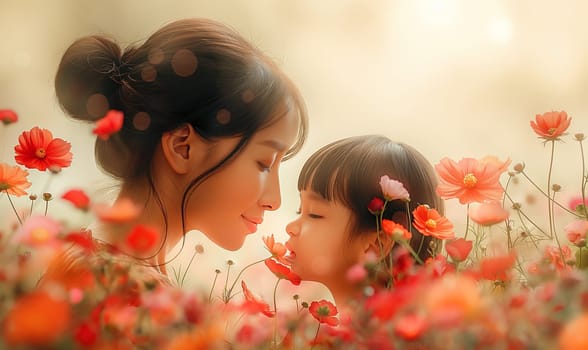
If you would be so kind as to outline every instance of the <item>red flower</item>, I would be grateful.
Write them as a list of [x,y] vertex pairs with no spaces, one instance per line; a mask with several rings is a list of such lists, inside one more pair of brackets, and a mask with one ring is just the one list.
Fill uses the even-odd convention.
[[391,220],[383,219],[382,222],[382,228],[385,233],[389,235],[395,240],[404,240],[408,241],[412,238],[412,234],[402,225],[395,222]]
[[279,263],[272,259],[266,259],[265,264],[276,277],[280,279],[286,279],[290,281],[293,285],[300,285],[301,281],[300,277],[291,271],[289,267],[280,263]]
[[399,317],[401,318],[396,322],[394,327],[395,333],[402,338],[411,341],[416,339],[422,335],[425,331],[427,322],[424,316],[416,314],[410,314]]
[[466,240],[462,238],[458,238],[447,242],[445,246],[446,251],[453,261],[457,262],[461,262],[465,260],[468,256],[472,250],[473,242]]
[[547,112],[541,115],[537,114],[534,121],[530,121],[530,125],[538,136],[546,140],[556,140],[563,135],[570,125],[571,120],[565,111],[558,112],[552,111],[554,112]]
[[243,309],[248,312],[253,314],[257,313],[261,313],[268,317],[274,317],[275,313],[271,311],[269,305],[261,300],[255,297],[252,292],[248,289],[246,284],[244,280],[242,280],[241,283],[243,294],[245,298],[245,302],[243,305]]
[[448,158],[444,158],[435,166],[441,182],[437,188],[437,192],[443,199],[458,198],[461,204],[498,200],[502,197],[503,189],[499,181],[500,176],[506,169],[506,165],[510,163],[510,159],[502,163],[494,161],[481,161],[471,158],[463,158],[458,163]]
[[480,274],[483,279],[490,280],[508,280],[508,273],[514,265],[516,261],[516,257],[513,253],[503,256],[487,257],[483,258],[480,262]]
[[17,122],[18,120],[18,116],[15,111],[8,109],[2,109],[4,110],[0,110],[0,121],[5,125],[6,125]]
[[434,209],[429,208],[425,205],[420,205],[413,211],[414,225],[416,229],[426,236],[432,236],[439,239],[446,239],[454,237],[453,224],[446,218],[442,216]]
[[97,121],[93,130],[94,134],[98,135],[99,138],[103,140],[107,140],[111,135],[117,132],[122,128],[124,119],[124,115],[121,111],[113,110],[109,110],[104,117]]
[[127,236],[126,241],[127,245],[136,253],[146,253],[150,252],[157,242],[159,238],[159,232],[155,229],[151,227],[144,225],[140,224],[135,226]]
[[64,237],[64,241],[72,243],[80,247],[88,253],[91,253],[95,251],[96,247],[93,240],[91,232],[87,231],[78,231],[76,232],[70,232]]
[[17,163],[25,166],[28,168],[32,168],[44,171],[50,168],[62,168],[67,167],[71,164],[72,156],[70,143],[58,138],[54,138],[51,132],[46,129],[41,129],[37,126],[28,131],[23,132],[19,137],[19,144],[15,146],[15,159]]
[[338,326],[339,320],[335,317],[338,312],[336,306],[330,302],[326,300],[312,301],[309,307],[309,311],[313,317],[319,321],[319,323],[323,323],[332,326]]
[[24,170],[17,166],[10,166],[4,163],[0,163],[0,192],[3,191],[11,195],[18,196],[22,196],[28,193],[24,190],[31,186],[31,183],[27,181],[28,172]]
[[89,209],[90,199],[83,190],[79,189],[70,189],[60,197],[72,203],[76,208],[86,211]]
[[377,197],[374,197],[370,202],[368,205],[368,209],[373,215],[378,214],[383,210],[384,206],[384,202],[381,198]]

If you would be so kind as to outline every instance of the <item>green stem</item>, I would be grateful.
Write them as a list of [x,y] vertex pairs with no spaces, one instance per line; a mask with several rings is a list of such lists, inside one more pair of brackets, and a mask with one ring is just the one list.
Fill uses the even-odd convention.
[[405,247],[411,253],[415,259],[419,264],[423,264],[423,262],[422,260],[410,245],[409,243],[403,240],[401,240],[402,243]]
[[[225,288],[225,294],[229,297],[226,301],[230,300],[230,295],[236,284],[241,276],[244,272],[246,270],[251,267],[268,259],[269,258],[266,258],[259,260],[249,264],[242,269],[241,270],[236,277],[228,291]],[[228,283],[228,275],[227,277],[227,281],[226,286]]]
[[7,197],[14,212],[21,226],[22,226],[22,221],[17,211],[11,198],[9,192],[8,194],[8,190],[5,190]]
[[278,316],[277,303],[277,289],[279,282],[283,279],[279,278],[276,282],[273,292],[273,296],[274,316],[274,326],[273,343],[276,348],[277,348],[277,332],[278,325],[277,320]]
[[315,345],[318,338],[320,328],[321,324],[320,322],[319,322],[315,335],[313,342],[313,347],[312,345],[311,350],[314,348],[314,344]]
[[582,203],[584,206],[584,215],[586,219],[587,221],[588,219],[588,208],[586,208],[586,201],[585,192],[587,181],[586,169],[584,152],[583,149],[583,145],[582,141],[579,141],[580,147],[581,156],[582,164],[582,174],[581,189]]
[[469,229],[469,219],[470,221],[469,215],[469,211],[470,203],[468,203],[466,207],[466,227],[464,236],[464,240],[466,240],[468,235]]
[[[544,196],[548,198],[549,198],[549,194],[546,193],[523,171],[520,172],[527,180],[531,184]],[[561,204],[557,202],[554,202],[555,206],[556,205],[563,210],[574,216],[578,217],[580,216],[576,213],[570,210]]]
[[189,262],[189,263],[186,268],[181,279],[180,286],[180,287],[183,286],[187,273],[197,253],[195,250],[194,252]]
[[213,282],[210,292],[208,300],[209,304],[210,303],[212,299],[212,296],[216,282],[218,278],[219,273],[217,272],[215,272],[215,276]]

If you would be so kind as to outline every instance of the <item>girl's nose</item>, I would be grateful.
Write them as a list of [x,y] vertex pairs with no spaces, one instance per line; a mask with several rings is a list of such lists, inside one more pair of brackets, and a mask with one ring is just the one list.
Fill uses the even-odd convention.
[[299,225],[297,224],[297,220],[295,220],[287,224],[286,229],[287,234],[291,237],[298,236],[299,234]]

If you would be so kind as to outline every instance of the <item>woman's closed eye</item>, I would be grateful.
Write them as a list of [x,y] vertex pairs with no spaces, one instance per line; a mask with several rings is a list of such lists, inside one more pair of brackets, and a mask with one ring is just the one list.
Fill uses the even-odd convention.
[[260,171],[265,172],[270,172],[271,168],[272,165],[270,163],[269,165],[263,162],[259,161],[257,163],[259,167]]

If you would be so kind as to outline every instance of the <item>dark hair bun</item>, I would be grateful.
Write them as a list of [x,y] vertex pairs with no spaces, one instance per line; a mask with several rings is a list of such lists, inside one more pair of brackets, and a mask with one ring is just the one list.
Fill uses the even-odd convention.
[[106,37],[94,35],[81,38],[72,43],[63,56],[56,74],[55,87],[58,100],[63,110],[75,119],[87,121],[94,121],[102,117],[108,109],[113,108],[112,104],[118,98],[120,78],[119,69],[120,65],[121,49],[117,43]]

